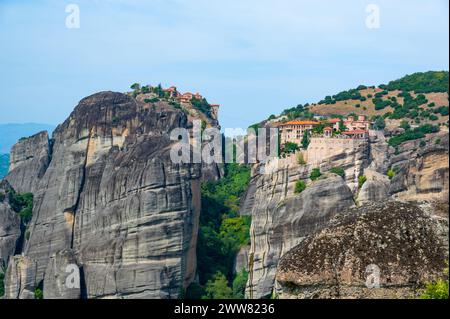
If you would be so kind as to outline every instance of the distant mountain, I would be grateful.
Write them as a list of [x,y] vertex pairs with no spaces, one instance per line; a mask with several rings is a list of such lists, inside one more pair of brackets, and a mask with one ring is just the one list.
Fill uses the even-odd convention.
[[21,138],[30,136],[42,131],[46,130],[50,133],[54,130],[55,126],[46,124],[30,123],[24,123],[22,124],[0,124],[0,154],[6,154],[10,152],[12,146]]
[[9,155],[7,154],[0,154],[0,179],[1,179],[6,176],[7,172],[8,172],[9,162]]

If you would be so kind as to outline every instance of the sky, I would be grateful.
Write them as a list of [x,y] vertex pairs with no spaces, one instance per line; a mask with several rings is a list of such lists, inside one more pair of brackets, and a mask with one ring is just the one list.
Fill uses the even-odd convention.
[[[105,90],[124,92],[134,83],[169,86],[174,85],[181,91],[201,92],[211,103],[221,104],[219,119],[223,128],[245,128],[289,107],[319,101],[324,97],[361,85],[378,85],[414,72],[449,69],[449,35],[448,0],[349,0],[345,1],[325,0],[249,0],[229,1],[207,0],[73,0],[69,1],[53,0],[0,0],[0,123],[16,123],[31,122],[57,124],[63,121],[83,97]],[[79,28],[68,28],[65,20],[73,16],[73,11],[65,12],[70,3],[79,7]],[[375,4],[379,10],[379,28],[368,28],[366,22],[375,12],[365,12],[369,4]]]

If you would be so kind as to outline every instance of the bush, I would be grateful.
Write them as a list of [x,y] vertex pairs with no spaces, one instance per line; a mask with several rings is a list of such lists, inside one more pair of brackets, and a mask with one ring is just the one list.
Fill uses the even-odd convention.
[[194,108],[195,108],[209,117],[211,117],[211,107],[207,100],[203,98],[204,99],[199,99],[193,98],[191,101],[192,104]]
[[431,121],[435,121],[439,119],[438,118],[437,116],[432,114],[432,115],[429,116],[429,118]]
[[35,299],[43,299],[43,293],[42,289],[38,288],[36,288],[34,292],[34,295]]
[[304,191],[306,188],[307,187],[305,182],[301,180],[300,180],[296,182],[295,187],[295,191],[293,191],[297,194],[298,194]]
[[426,125],[419,126],[419,127],[412,130],[408,130],[404,133],[390,138],[388,142],[389,145],[395,147],[399,146],[401,144],[406,141],[419,139],[425,137],[425,134],[434,133],[439,132],[439,126],[428,124],[424,124]]
[[154,98],[148,99],[144,99],[144,102],[147,103],[156,103],[160,101],[160,99],[155,97]]
[[345,178],[345,170],[341,167],[335,167],[331,169],[330,172],[338,175],[342,177],[343,178]]
[[21,220],[24,225],[28,224],[32,217],[33,201],[33,194],[29,193],[22,194],[18,194],[13,191],[8,193],[10,206],[17,213],[18,213],[21,218]]
[[295,143],[291,142],[286,142],[284,145],[284,150],[283,148],[284,153],[288,154],[290,153],[294,153],[295,151],[299,150],[299,146]]
[[437,138],[435,142],[436,145],[440,145],[441,143],[441,139],[439,138]]
[[297,161],[299,165],[305,165],[306,163],[306,161],[305,161],[303,153],[300,152],[297,156]]
[[433,110],[433,113],[437,114],[438,113],[442,116],[448,116],[449,114],[449,107],[447,106],[442,106],[440,107],[439,107]]
[[373,127],[376,130],[383,130],[386,126],[384,118],[380,116],[377,116],[374,122]]
[[358,184],[359,188],[361,188],[367,180],[368,179],[364,176],[359,176],[358,179]]
[[113,116],[112,119],[112,124],[114,125],[118,124],[120,120],[119,117],[115,116]]
[[410,129],[410,125],[409,125],[408,121],[404,120],[402,120],[400,126],[400,128],[403,128],[404,130],[408,130]]
[[388,175],[389,179],[393,179],[391,178],[395,177],[396,173],[393,169],[389,169],[387,173],[387,177]]
[[426,143],[423,139],[421,142],[420,140],[419,146],[422,148],[426,146]]
[[314,168],[311,173],[310,175],[310,179],[313,181],[317,180],[322,174],[321,173],[319,168]]
[[448,277],[449,271],[448,266],[444,271],[444,278],[441,278],[433,282],[431,282],[427,284],[424,292],[421,296],[422,299],[449,299],[449,284]]

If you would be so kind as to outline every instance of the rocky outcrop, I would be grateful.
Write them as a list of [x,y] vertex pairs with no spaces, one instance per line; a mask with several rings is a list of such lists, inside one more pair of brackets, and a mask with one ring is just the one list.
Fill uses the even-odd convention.
[[243,207],[251,208],[251,212],[241,211],[252,216],[252,222],[250,234],[251,240],[251,247],[249,253],[249,280],[247,285],[246,294],[248,298],[260,298],[268,296],[272,293],[275,281],[275,275],[279,260],[285,253],[298,244],[308,235],[324,226],[332,216],[353,205],[353,194],[342,178],[332,174],[325,179],[310,183],[307,188],[300,194],[294,194],[295,183],[299,180],[307,181],[312,166],[291,165],[281,166],[271,174],[255,175],[252,180],[254,191],[246,195],[251,204],[244,203]]
[[386,203],[374,203],[350,210],[336,216],[329,226],[318,232],[309,236],[300,244],[285,255],[280,262],[277,274],[279,288],[278,293],[281,298],[407,298],[416,296],[418,288],[426,282],[434,279],[442,274],[448,254],[448,243],[442,241],[442,232],[448,233],[448,218],[445,227],[415,205],[398,202],[388,202]]
[[27,257],[23,256],[14,256],[10,258],[5,276],[5,299],[35,299],[35,290],[37,286],[36,281],[36,273],[37,269],[35,261]]
[[388,198],[388,185],[382,181],[378,180],[369,180],[364,183],[360,190],[358,197],[358,204],[362,205],[369,202],[375,202],[384,200]]
[[12,190],[7,181],[0,182],[0,267],[8,265],[7,264],[10,256],[14,255],[16,248],[16,246],[21,236],[20,219],[19,215],[10,207],[8,200],[8,192]]
[[[247,296],[251,298],[261,298],[270,295],[274,288],[274,273],[280,257],[306,237],[326,226],[332,216],[353,205],[352,196],[356,199],[356,204],[363,207],[373,202],[384,202],[391,198],[415,201],[420,200],[448,202],[448,133],[427,136],[427,147],[420,147],[420,140],[407,142],[396,149],[391,147],[381,131],[371,131],[369,140],[347,145],[343,142],[328,149],[330,139],[312,138],[312,147],[302,156],[308,164],[299,166],[296,156],[289,156],[280,160],[274,165],[254,165],[252,172],[252,180],[241,206],[241,214],[252,215],[251,244],[248,260],[250,270],[247,291]],[[308,181],[309,173],[313,167],[318,167],[325,176],[332,176],[328,172],[335,167],[343,168],[344,180],[335,177],[317,186],[313,183],[300,195],[294,195],[294,186],[296,181],[301,180]],[[303,203],[314,203],[307,220],[305,219]],[[367,180],[361,187],[358,182],[359,176],[365,176]],[[396,174],[391,180],[387,175],[389,170],[393,170]],[[334,194],[333,186],[342,188]],[[266,166],[270,167],[269,174],[264,174]],[[310,193],[310,198],[302,198]]]
[[[448,202],[449,190],[449,142],[447,133],[429,140],[425,147],[419,147],[417,140],[401,146],[406,150],[394,159],[392,165],[396,168],[398,172],[391,182],[389,193],[396,198],[410,200],[435,200],[444,202]],[[440,144],[434,141],[439,138]]]
[[51,148],[47,131],[43,131],[28,138],[24,138],[19,141],[12,148],[10,155],[10,165],[7,179],[17,193],[35,193],[38,182],[43,176],[50,162]]
[[[83,99],[64,123],[58,126],[54,132],[50,149],[48,143],[24,140],[15,149],[22,149],[21,145],[35,144],[36,149],[30,149],[27,154],[46,154],[50,151],[50,160],[43,174],[37,172],[33,162],[18,159],[6,179],[28,191],[33,190],[34,194],[33,218],[29,226],[30,237],[23,252],[26,257],[36,261],[36,281],[59,287],[51,293],[45,288],[47,296],[53,298],[77,298],[80,294],[86,298],[176,298],[195,279],[197,233],[200,208],[200,181],[202,177],[200,164],[174,163],[170,158],[171,141],[169,135],[173,128],[187,128],[191,126],[185,113],[165,102],[145,103],[122,93],[102,92]],[[82,292],[73,293],[61,288],[60,284],[64,277],[61,271],[70,260],[80,267]],[[23,172],[36,177],[36,186],[20,186],[15,172]],[[66,251],[73,251],[73,255],[67,256]]]

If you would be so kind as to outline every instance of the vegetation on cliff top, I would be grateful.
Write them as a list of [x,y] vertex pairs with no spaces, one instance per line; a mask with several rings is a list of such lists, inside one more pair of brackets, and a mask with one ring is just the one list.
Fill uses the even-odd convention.
[[396,147],[406,141],[419,139],[425,137],[426,134],[439,132],[439,127],[434,125],[428,124],[426,124],[413,129],[408,129],[403,133],[395,136],[389,139],[388,144],[391,146]]
[[449,88],[449,71],[429,71],[427,72],[420,72],[405,76],[399,79],[390,82],[386,85],[380,85],[380,88],[385,89],[390,91],[394,90],[407,91],[413,91],[416,93],[446,92],[448,92]]

